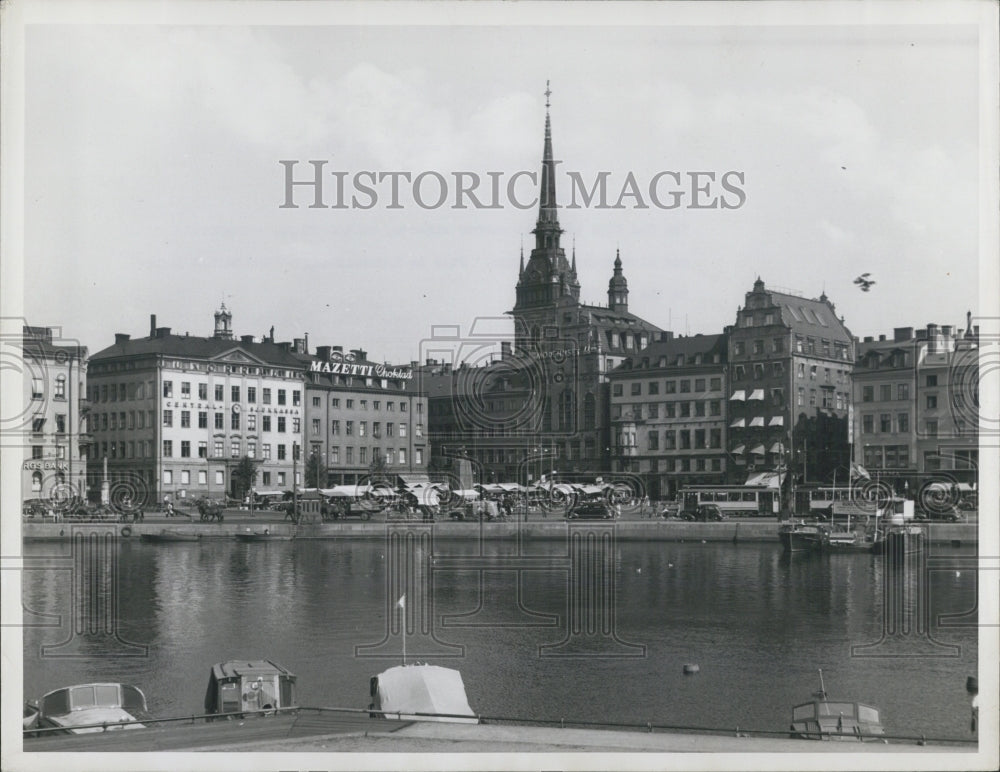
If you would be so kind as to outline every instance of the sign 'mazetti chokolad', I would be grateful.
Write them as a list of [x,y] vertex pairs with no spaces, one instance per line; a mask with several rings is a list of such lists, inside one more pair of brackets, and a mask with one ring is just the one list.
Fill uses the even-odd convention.
[[356,364],[354,355],[350,353],[345,354],[338,351],[331,351],[329,361],[324,362],[315,360],[310,363],[310,372],[315,372],[346,375],[355,375],[365,377],[374,377],[390,379],[412,379],[413,375],[411,369],[390,367],[380,364]]

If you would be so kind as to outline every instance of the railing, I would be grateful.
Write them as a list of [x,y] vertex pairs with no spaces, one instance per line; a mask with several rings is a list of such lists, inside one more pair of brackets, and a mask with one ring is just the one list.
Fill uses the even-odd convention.
[[[266,710],[219,714],[197,714],[167,718],[75,725],[72,729],[100,728],[105,731],[133,724],[145,726],[163,724],[232,719],[238,717],[295,714],[305,711],[320,713],[335,713],[393,720],[430,719],[450,719],[467,720],[473,718],[480,724],[497,724],[559,728],[586,728],[619,731],[633,731],[675,733],[689,733],[722,736],[802,739],[795,736],[800,734],[792,730],[772,730],[747,728],[739,725],[728,727],[646,722],[626,722],[594,721],[561,717],[557,719],[536,719],[519,717],[477,714],[473,715],[411,711],[390,711],[322,706],[299,706]],[[939,745],[978,745],[978,738],[929,737],[924,734],[916,735],[870,734],[860,735],[847,730],[841,731],[807,731],[810,740],[846,739]],[[68,732],[66,727],[41,727],[22,730],[25,737]]]

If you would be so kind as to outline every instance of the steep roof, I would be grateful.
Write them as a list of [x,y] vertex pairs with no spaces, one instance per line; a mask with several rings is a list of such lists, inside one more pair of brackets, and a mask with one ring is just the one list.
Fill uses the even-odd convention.
[[237,339],[166,334],[136,339],[120,339],[114,344],[94,354],[91,358],[92,362],[115,358],[148,355],[166,355],[205,359],[217,359],[232,351],[240,351],[251,358],[270,365],[301,369],[305,366],[302,360],[286,347],[270,341],[247,343]]
[[[727,358],[727,339],[725,334],[702,335],[698,334],[693,336],[679,336],[655,340],[643,349],[634,353],[631,358],[631,367],[627,361],[611,371],[613,375],[625,374],[639,370],[649,370],[677,366],[678,357],[684,356],[684,366],[694,365],[696,355],[702,354],[702,365],[711,365],[713,356],[719,354],[718,367],[723,366]],[[665,359],[665,365],[660,364],[661,359]],[[648,359],[648,364],[642,364]]]

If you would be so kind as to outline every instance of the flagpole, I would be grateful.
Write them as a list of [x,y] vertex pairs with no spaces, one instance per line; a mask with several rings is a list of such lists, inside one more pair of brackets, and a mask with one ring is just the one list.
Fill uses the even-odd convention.
[[405,604],[405,592],[400,598],[396,605],[400,610],[400,622],[402,637],[402,663],[405,667],[406,653],[405,641],[406,635]]

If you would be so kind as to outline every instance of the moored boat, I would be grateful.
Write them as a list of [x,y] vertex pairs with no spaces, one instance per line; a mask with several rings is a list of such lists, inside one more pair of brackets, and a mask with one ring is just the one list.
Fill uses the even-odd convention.
[[60,728],[74,734],[81,734],[121,729],[140,729],[145,727],[140,721],[149,718],[145,695],[136,687],[118,683],[91,683],[57,689],[44,695],[38,703],[37,726]]
[[169,529],[162,529],[158,532],[154,533],[145,533],[140,535],[140,541],[161,543],[172,542],[197,542],[201,538],[200,534]]
[[206,714],[222,717],[253,715],[269,715],[276,710],[297,707],[295,688],[296,676],[287,669],[271,660],[261,659],[257,660],[232,660],[214,665],[211,670],[204,705]]
[[282,541],[287,540],[291,540],[295,537],[290,534],[282,534],[272,533],[266,528],[262,531],[252,531],[248,529],[236,533],[235,536],[238,541],[251,542]]
[[393,667],[371,678],[370,689],[372,702],[369,707],[375,717],[399,719],[467,723],[479,723],[469,704],[461,674],[458,670],[425,664],[413,664]]
[[824,528],[820,529],[818,540],[818,547],[821,552],[872,552],[877,542],[877,532],[873,532],[845,529]]
[[819,670],[821,689],[813,695],[816,699],[794,707],[790,729],[792,739],[851,741],[880,740],[885,733],[877,708],[862,703],[829,700],[823,683],[822,670]]
[[779,530],[779,538],[786,552],[802,552],[811,551],[817,548],[820,528],[818,524],[802,521],[794,522],[783,524]]

